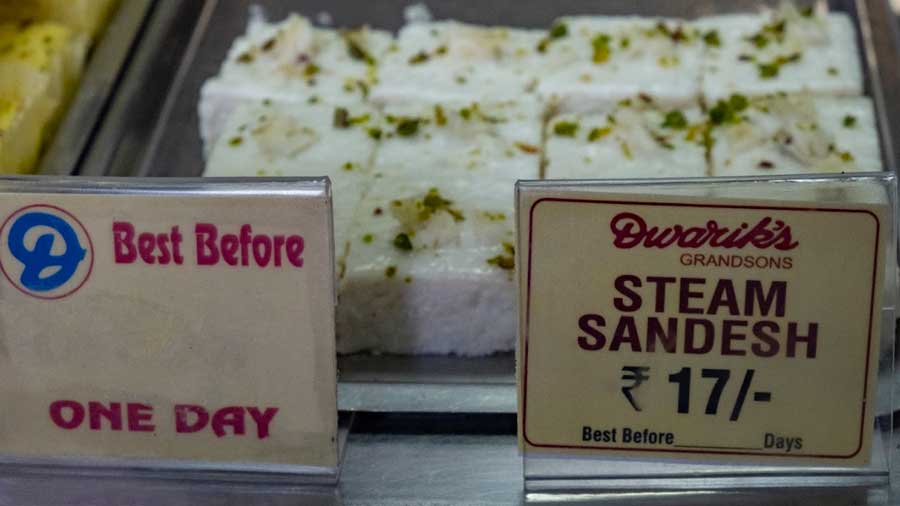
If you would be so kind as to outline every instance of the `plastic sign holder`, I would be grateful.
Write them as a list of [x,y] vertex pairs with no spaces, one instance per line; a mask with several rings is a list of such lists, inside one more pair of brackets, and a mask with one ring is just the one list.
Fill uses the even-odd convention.
[[340,459],[336,399],[334,256],[330,187],[327,179],[113,179],[0,177],[0,398],[5,407],[0,416],[0,461],[5,464],[105,474],[144,472],[190,478],[272,482],[331,489],[337,483]]
[[880,486],[889,482],[892,429],[893,337],[897,289],[896,182],[894,174],[877,175],[661,181],[562,181],[520,182],[517,187],[521,321],[518,354],[519,444],[524,456],[525,489],[536,493],[658,488],[692,489],[803,486]]

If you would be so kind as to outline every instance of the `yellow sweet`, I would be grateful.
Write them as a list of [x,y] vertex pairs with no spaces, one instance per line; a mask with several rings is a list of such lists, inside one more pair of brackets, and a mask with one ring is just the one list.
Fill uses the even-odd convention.
[[[87,38],[62,25],[54,23],[0,23],[0,100],[4,100],[4,137],[0,151],[0,172],[16,172],[31,171],[42,146],[48,139],[60,118],[69,99],[74,94],[84,62],[87,49]],[[12,146],[11,142],[22,142],[21,146]]]
[[118,0],[0,0],[0,21],[53,21],[61,23],[72,29],[93,38],[99,33],[116,4]]
[[47,119],[47,112],[42,112],[36,107],[21,101],[17,101],[0,98],[0,173],[24,173],[31,172],[40,154],[42,141],[44,135],[43,126]]

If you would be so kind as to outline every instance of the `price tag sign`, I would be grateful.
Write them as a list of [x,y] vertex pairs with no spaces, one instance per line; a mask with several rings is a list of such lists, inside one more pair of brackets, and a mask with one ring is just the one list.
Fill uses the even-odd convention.
[[519,365],[520,443],[526,451],[658,458],[852,466],[864,465],[870,460],[885,244],[891,233],[886,209],[877,205],[779,205],[769,202],[573,192],[532,189],[519,195],[522,310]]
[[295,472],[313,472],[337,467],[336,374],[334,339],[334,275],[330,196],[327,180],[255,181],[28,179],[0,179],[0,394],[0,453],[7,462],[65,458],[101,464],[126,460],[129,467],[177,468]]

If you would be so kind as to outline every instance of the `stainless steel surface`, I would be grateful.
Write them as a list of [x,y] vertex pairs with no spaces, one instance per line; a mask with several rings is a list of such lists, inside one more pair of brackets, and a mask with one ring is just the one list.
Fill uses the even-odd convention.
[[[205,25],[216,2],[212,0],[155,0],[153,12],[138,47],[133,55],[115,96],[111,102],[101,128],[97,132],[79,167],[79,174],[94,176],[109,175],[136,176],[150,151],[149,144],[163,117],[162,112],[168,97],[179,96],[177,74],[179,69],[190,67],[184,65],[186,54],[190,54],[191,43],[198,28]],[[168,148],[159,147],[153,149],[194,150],[191,137],[168,144]],[[186,129],[176,117],[168,127],[174,129]],[[182,175],[196,175],[200,173],[183,170]],[[182,122],[191,121],[185,117]]]
[[[382,431],[374,431],[364,423],[355,423],[347,441],[342,479],[337,490],[288,487],[233,485],[175,480],[155,480],[124,478],[93,478],[29,475],[0,469],[0,506],[88,505],[93,506],[148,505],[223,506],[280,505],[359,505],[382,506],[417,505],[500,505],[530,503],[608,504],[634,506],[739,506],[762,505],[869,506],[900,505],[900,471],[894,470],[893,488],[843,488],[839,487],[704,491],[631,490],[599,495],[563,491],[553,494],[523,492],[522,464],[517,452],[515,435],[509,434],[449,434],[442,430],[421,434],[421,423],[413,427],[401,424]],[[443,429],[453,429],[458,419],[444,423]]]
[[511,353],[476,359],[452,357],[416,357],[357,355],[338,357],[339,376],[338,397],[339,409],[349,411],[390,412],[471,413],[516,413],[515,357]]
[[75,173],[92,135],[98,127],[100,119],[120,77],[125,63],[152,7],[152,0],[122,0],[92,51],[79,87],[51,144],[41,160],[38,173],[52,175],[67,175]]
[[[283,0],[158,0],[153,19],[104,124],[80,169],[85,174],[172,176],[199,176],[204,165],[196,111],[202,82],[216,74],[233,40],[245,31],[250,4],[260,4],[272,19],[278,19],[295,10],[314,18],[320,12],[329,12],[336,26],[354,26],[363,24],[395,30],[403,24],[403,9],[417,0],[380,0],[376,2],[309,0],[299,4]],[[339,402],[341,409],[352,411],[515,412],[514,361],[511,355],[499,359],[467,360],[438,357],[343,357],[340,362]],[[637,13],[691,17],[720,12],[751,11],[761,3],[777,5],[780,0],[701,0],[690,2],[669,2],[661,0],[610,0],[601,4],[577,0],[468,3],[446,0],[426,2],[436,18],[453,18],[469,22],[545,28],[557,15],[583,13],[628,14]],[[900,90],[900,54],[895,20],[887,0],[830,0],[830,7],[849,12],[860,22],[860,38],[866,63],[867,91],[877,103],[887,168],[893,168],[900,144],[891,142],[890,131],[900,131],[900,103],[894,91]],[[455,360],[456,366],[446,366]]]

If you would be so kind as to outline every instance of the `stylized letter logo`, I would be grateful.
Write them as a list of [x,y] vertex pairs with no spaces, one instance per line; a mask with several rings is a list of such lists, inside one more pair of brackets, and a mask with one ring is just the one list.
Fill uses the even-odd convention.
[[64,210],[52,206],[38,205],[20,209],[8,218],[0,231],[0,267],[9,281],[24,293],[41,299],[57,299],[65,297],[78,290],[84,283],[91,272],[93,261],[92,245],[86,230],[76,218]]

